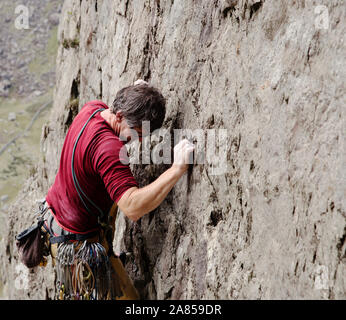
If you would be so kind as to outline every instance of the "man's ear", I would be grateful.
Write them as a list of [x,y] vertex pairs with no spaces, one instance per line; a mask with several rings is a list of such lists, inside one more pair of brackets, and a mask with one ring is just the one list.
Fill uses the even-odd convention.
[[122,111],[117,111],[115,115],[116,116],[116,120],[120,122],[121,122],[123,118],[123,114]]

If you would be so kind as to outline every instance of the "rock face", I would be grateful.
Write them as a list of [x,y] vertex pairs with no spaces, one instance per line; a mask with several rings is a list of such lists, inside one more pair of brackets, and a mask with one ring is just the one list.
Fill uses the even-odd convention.
[[[54,298],[54,273],[50,266],[28,272],[28,283],[19,279],[19,267],[13,236],[33,220],[35,200],[43,197],[54,180],[65,135],[76,113],[88,100],[101,99],[110,105],[118,90],[140,78],[159,88],[167,99],[168,108],[164,125],[171,133],[178,128],[227,130],[227,139],[218,145],[219,152],[226,150],[225,171],[217,175],[208,164],[196,164],[179,182],[159,208],[133,224],[119,212],[114,249],[133,252],[126,266],[143,298],[150,299],[346,299],[345,238],[346,233],[345,132],[345,6],[344,1],[257,1],[253,0],[225,1],[95,1],[70,0],[63,5],[58,33],[60,43],[57,60],[55,100],[49,121],[42,131],[42,148],[44,157],[11,209],[7,236],[2,241],[3,253],[1,271],[8,298]],[[147,185],[170,165],[133,165],[133,172],[141,185]]]

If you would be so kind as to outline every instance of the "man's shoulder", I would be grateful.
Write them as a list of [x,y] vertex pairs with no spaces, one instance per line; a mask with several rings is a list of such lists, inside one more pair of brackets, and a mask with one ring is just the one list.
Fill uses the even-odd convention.
[[126,147],[119,137],[109,131],[102,130],[102,134],[99,135],[97,139],[94,139],[95,149],[94,159],[98,162],[100,158],[102,163],[107,159],[106,162],[113,161],[117,162],[128,157]]
[[82,109],[86,108],[90,108],[90,107],[95,109],[100,108],[110,109],[109,108],[107,105],[107,104],[100,100],[92,100],[87,102],[83,105]]

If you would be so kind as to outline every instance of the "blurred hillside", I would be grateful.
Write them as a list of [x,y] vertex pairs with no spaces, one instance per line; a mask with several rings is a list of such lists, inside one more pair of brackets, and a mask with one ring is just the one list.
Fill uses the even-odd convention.
[[[41,129],[51,105],[55,80],[55,64],[58,45],[57,36],[57,31],[62,4],[62,0],[50,0],[46,1],[32,0],[15,1],[3,0],[0,3],[0,217],[4,217],[10,203],[15,197],[26,179],[32,172],[40,154],[40,143]],[[26,6],[28,14],[28,29],[20,29],[15,21],[23,23],[21,16],[26,13],[19,5]]]

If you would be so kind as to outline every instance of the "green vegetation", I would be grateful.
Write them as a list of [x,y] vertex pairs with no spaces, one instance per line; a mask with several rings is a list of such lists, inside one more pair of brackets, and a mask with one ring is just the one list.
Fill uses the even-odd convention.
[[[6,201],[0,201],[0,212],[3,206],[9,204],[17,195],[27,177],[35,171],[35,166],[41,156],[40,149],[40,143],[42,127],[47,121],[49,107],[41,112],[39,116],[34,122],[30,130],[23,135],[21,135],[31,122],[33,117],[40,107],[47,102],[52,100],[53,94],[53,88],[48,89],[44,94],[28,98],[20,98],[16,96],[16,90],[21,83],[19,78],[15,78],[15,85],[11,87],[8,98],[0,98],[0,149],[16,137],[19,137],[6,148],[4,152],[0,154],[0,197],[7,194],[8,198]],[[18,60],[26,61],[28,57],[32,59],[27,65],[27,69],[30,74],[30,80],[37,82],[47,81],[47,77],[41,77],[46,74],[55,72],[56,57],[58,49],[58,26],[51,28],[47,37],[45,37],[45,48],[39,49],[33,44],[33,40],[37,41],[37,30],[30,25],[30,29],[18,31],[15,27],[14,20],[16,16],[14,12],[16,4],[12,2],[5,2],[0,4],[1,12],[2,17],[13,16],[13,20],[7,24],[8,32],[11,36],[9,39],[15,43],[17,48],[22,49],[15,53]],[[53,12],[54,3],[48,2],[44,8],[43,16],[48,17],[51,11]],[[8,120],[10,111],[15,113],[15,121]],[[78,41],[72,41],[71,46],[78,46]],[[42,26],[39,32],[43,32],[46,26]]]
[[[30,131],[25,135],[21,137],[8,147],[5,152],[0,155],[0,196],[5,195],[9,196],[6,204],[10,203],[16,197],[24,182],[34,171],[34,167],[41,157],[40,143],[42,127],[47,121],[48,112],[50,107],[42,112],[33,125]],[[2,147],[19,133],[24,131],[30,122],[36,111],[46,102],[52,99],[54,89],[50,89],[47,93],[31,100],[14,98],[0,99],[0,148]],[[16,121],[8,121],[8,115],[11,111],[16,114]]]
[[52,2],[50,2],[48,1],[45,6],[43,12],[43,14],[46,16],[50,14],[48,13],[54,12],[55,4]]
[[46,53],[49,57],[53,57],[55,59],[58,48],[58,42],[57,35],[58,27],[56,26],[50,30],[50,36],[47,43],[46,49]]
[[79,102],[79,98],[76,98],[70,101],[70,109],[75,110],[76,108],[78,113]]
[[79,39],[75,38],[76,39],[64,39],[62,42],[63,47],[66,49],[72,48],[76,48],[79,47]]
[[31,61],[28,67],[29,72],[39,77],[43,74],[52,71],[54,71],[55,66],[56,54],[58,49],[57,30],[58,27],[54,27],[50,32],[50,36],[47,42],[46,49],[45,47],[45,52],[43,52],[43,54]]

